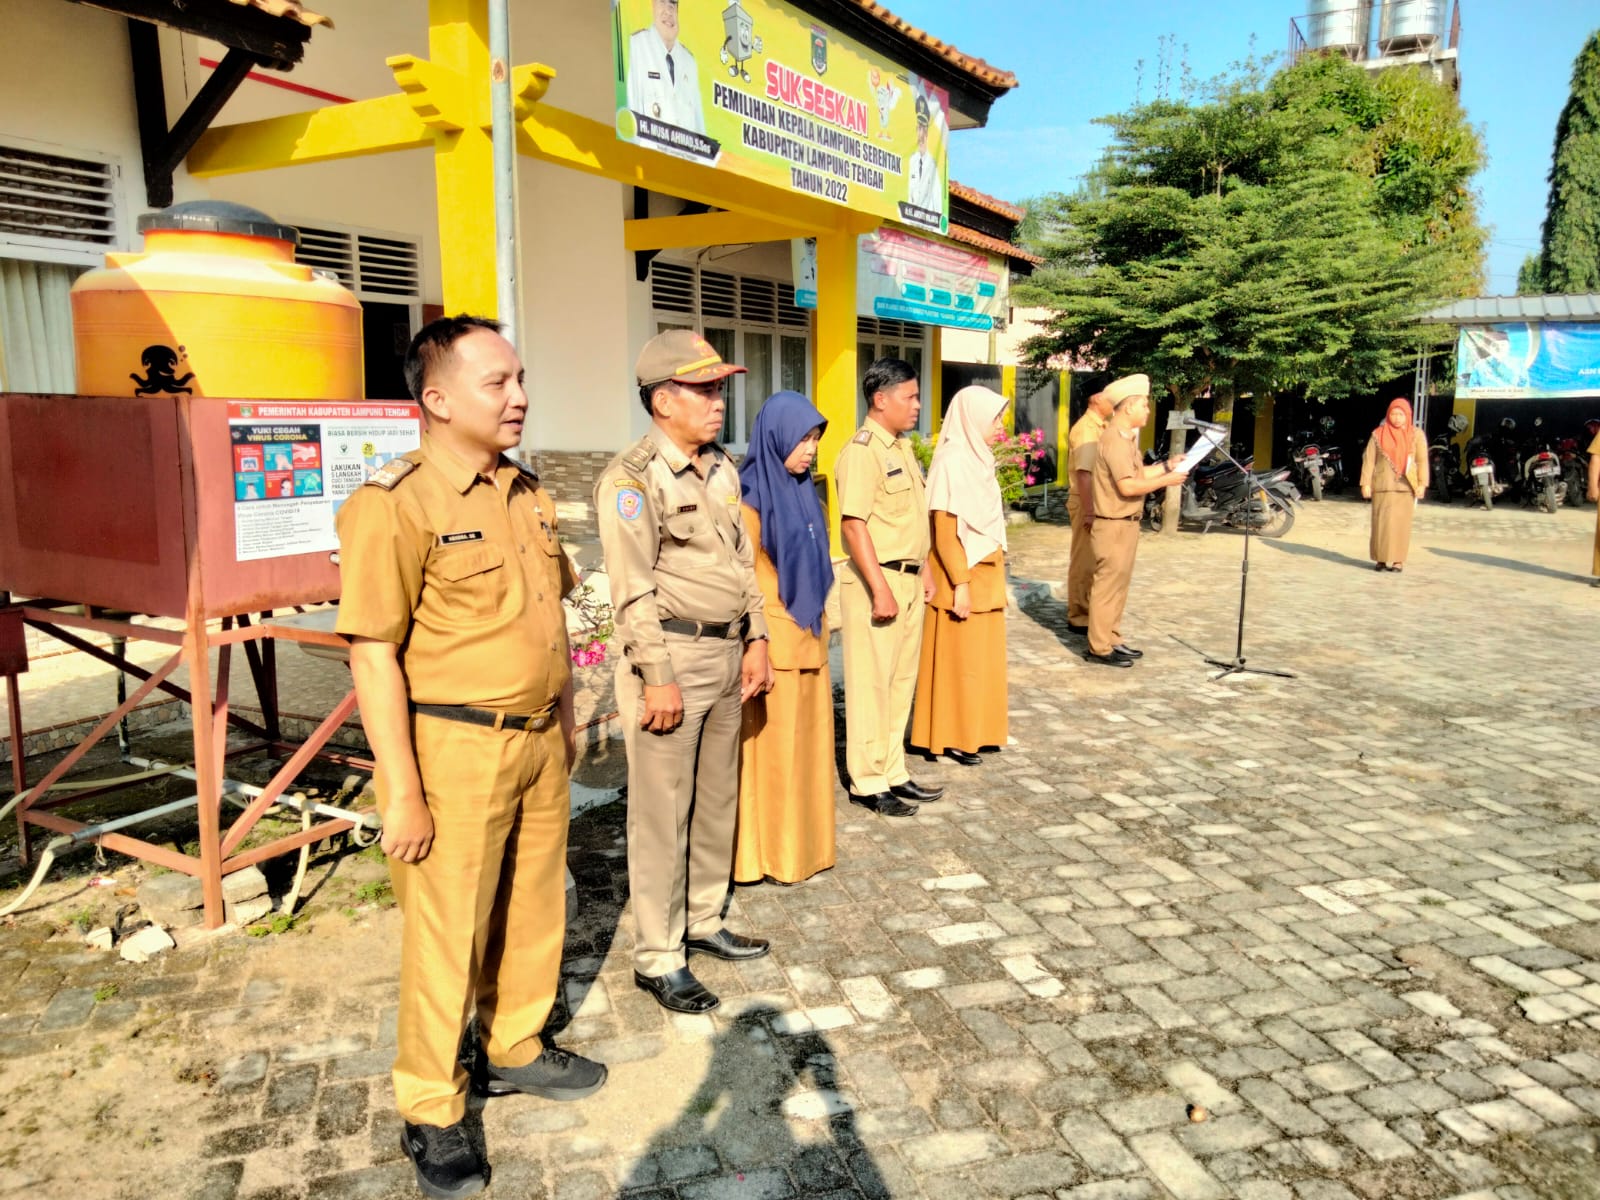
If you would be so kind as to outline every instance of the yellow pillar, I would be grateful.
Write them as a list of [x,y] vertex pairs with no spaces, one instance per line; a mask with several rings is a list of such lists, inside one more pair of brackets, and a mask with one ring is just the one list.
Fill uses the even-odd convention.
[[1007,365],[1002,367],[1001,383],[1001,393],[1009,403],[1004,411],[1005,427],[1009,433],[1015,431],[1016,371],[1015,365]]
[[1072,376],[1070,371],[1058,371],[1058,397],[1057,430],[1055,453],[1057,468],[1057,474],[1054,482],[1058,486],[1070,486],[1068,462],[1069,456],[1068,444],[1071,422],[1071,390]]
[[1464,398],[1457,396],[1453,402],[1452,415],[1457,414],[1463,415],[1467,422],[1466,428],[1453,440],[1458,449],[1458,454],[1463,451],[1467,443],[1475,435],[1475,420],[1476,398]]
[[928,395],[922,398],[930,413],[929,430],[936,437],[942,425],[943,396],[942,391],[942,326],[932,326],[930,332],[929,365],[929,377],[930,383]]
[[1256,397],[1254,440],[1255,470],[1262,471],[1269,469],[1273,461],[1273,430],[1274,398],[1269,394],[1262,393]]
[[[857,356],[856,279],[857,235],[851,231],[822,234],[817,237],[818,303],[816,313],[816,366],[814,403],[829,423],[818,452],[819,465],[831,478],[838,455],[857,427],[857,401],[859,386]],[[835,555],[842,554],[836,493],[832,494],[829,506],[830,541]]]
[[[486,122],[477,119],[456,130],[439,132],[435,141],[435,172],[443,300],[446,313],[467,312],[494,317],[497,311],[492,138]],[[468,106],[476,112],[487,113],[490,87],[487,0],[429,0],[429,51],[433,63],[447,68],[461,80]]]

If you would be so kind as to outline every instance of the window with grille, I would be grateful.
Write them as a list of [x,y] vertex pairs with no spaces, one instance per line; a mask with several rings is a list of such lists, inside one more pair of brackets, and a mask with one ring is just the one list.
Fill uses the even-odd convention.
[[300,242],[295,261],[331,272],[358,297],[403,302],[421,300],[421,265],[419,244],[396,236],[335,227],[299,225]]
[[737,449],[744,447],[758,409],[773,392],[786,389],[809,393],[811,312],[796,305],[793,284],[751,276],[740,276],[656,258],[651,264],[649,281],[658,330],[691,326],[702,331],[720,353],[747,368],[747,374],[730,377],[726,392],[726,412],[721,441]]
[[115,192],[118,179],[117,163],[108,158],[66,153],[36,144],[0,143],[0,249],[7,257],[91,266],[102,265],[105,251],[119,247],[120,233]]

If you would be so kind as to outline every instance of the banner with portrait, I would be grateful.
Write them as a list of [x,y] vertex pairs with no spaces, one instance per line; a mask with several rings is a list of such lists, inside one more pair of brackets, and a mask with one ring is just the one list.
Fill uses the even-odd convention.
[[918,228],[944,233],[948,227],[947,154],[949,131],[949,93],[797,10],[766,0],[612,0],[617,132],[620,139]]
[[1600,395],[1600,323],[1554,322],[1519,322],[1462,327],[1458,343],[1456,395],[1461,398],[1498,399],[1546,399]]

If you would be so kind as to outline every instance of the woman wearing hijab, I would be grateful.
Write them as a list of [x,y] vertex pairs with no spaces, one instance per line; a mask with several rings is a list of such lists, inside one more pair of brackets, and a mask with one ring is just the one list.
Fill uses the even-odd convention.
[[926,611],[910,744],[932,755],[941,754],[964,765],[977,765],[979,749],[1004,746],[1008,733],[1006,681],[1005,578],[1006,519],[991,442],[1004,431],[1002,417],[1009,401],[986,387],[970,386],[956,393],[945,416],[928,474],[927,491],[933,546],[928,560],[935,589]]
[[1373,500],[1369,554],[1377,571],[1401,571],[1408,552],[1415,505],[1429,487],[1429,458],[1422,432],[1414,427],[1410,402],[1398,397],[1390,403],[1384,422],[1375,429],[1365,449],[1360,482],[1363,497]]
[[756,552],[756,577],[764,595],[774,682],[770,691],[745,704],[734,880],[794,884],[835,865],[834,718],[824,607],[833,579],[826,518],[810,470],[827,421],[803,395],[785,390],[772,396],[759,411],[750,434],[749,452],[740,466],[744,520]]

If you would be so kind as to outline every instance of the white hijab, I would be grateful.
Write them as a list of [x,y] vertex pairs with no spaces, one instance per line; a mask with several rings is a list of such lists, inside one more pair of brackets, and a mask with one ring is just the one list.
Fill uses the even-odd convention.
[[957,532],[970,566],[1007,546],[1005,512],[988,435],[995,420],[1010,402],[989,388],[974,385],[958,390],[945,414],[930,467],[927,488],[928,508],[952,513],[957,519]]

